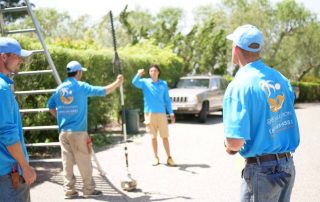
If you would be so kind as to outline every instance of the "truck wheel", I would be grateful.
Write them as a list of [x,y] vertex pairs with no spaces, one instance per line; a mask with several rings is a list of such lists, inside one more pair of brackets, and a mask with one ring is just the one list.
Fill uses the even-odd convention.
[[209,106],[208,102],[204,102],[202,105],[201,111],[199,113],[199,122],[201,123],[205,123],[207,120],[207,118],[209,110]]

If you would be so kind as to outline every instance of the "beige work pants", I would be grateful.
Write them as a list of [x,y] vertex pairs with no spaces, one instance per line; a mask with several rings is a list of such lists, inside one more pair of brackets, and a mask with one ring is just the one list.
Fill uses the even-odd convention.
[[59,135],[59,139],[61,144],[61,148],[62,160],[64,175],[64,189],[65,195],[72,194],[75,190],[75,186],[76,180],[74,174],[73,169],[74,163],[78,166],[83,182],[83,194],[91,194],[95,187],[95,184],[92,177],[92,173],[93,169],[92,170],[91,154],[88,149],[87,143],[88,133],[86,132],[61,132]]

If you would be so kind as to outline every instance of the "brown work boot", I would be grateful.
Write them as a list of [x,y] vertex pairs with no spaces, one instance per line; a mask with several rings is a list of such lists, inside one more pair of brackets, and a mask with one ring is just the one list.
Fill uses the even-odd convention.
[[155,157],[154,160],[153,164],[151,165],[156,166],[160,164],[159,157]]
[[176,166],[176,165],[171,156],[169,157],[168,157],[167,161],[167,165],[170,166]]

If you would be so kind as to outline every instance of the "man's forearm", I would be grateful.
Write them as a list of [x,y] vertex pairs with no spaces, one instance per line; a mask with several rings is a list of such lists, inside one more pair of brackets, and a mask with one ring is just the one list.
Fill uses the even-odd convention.
[[141,78],[137,73],[134,78],[132,80],[132,84],[137,88],[141,88],[141,84],[140,80]]
[[114,81],[114,82],[106,86],[106,95],[110,94],[110,93],[116,89],[119,85],[117,81]]
[[7,147],[8,150],[10,154],[19,164],[21,168],[23,168],[29,165],[29,164],[24,154],[21,143],[19,140],[18,142],[12,145],[8,146]]
[[53,117],[54,116],[56,119],[56,109],[51,109],[49,110]]

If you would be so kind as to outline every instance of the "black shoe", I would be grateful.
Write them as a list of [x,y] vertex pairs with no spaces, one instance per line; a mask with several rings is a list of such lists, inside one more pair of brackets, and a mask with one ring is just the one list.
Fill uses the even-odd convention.
[[80,194],[76,191],[70,194],[66,194],[64,197],[64,199],[73,199],[78,197],[79,195]]
[[83,194],[84,199],[85,198],[96,197],[103,195],[102,191],[98,190],[94,190],[92,193],[88,194]]

